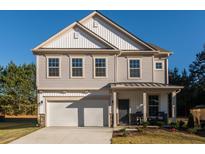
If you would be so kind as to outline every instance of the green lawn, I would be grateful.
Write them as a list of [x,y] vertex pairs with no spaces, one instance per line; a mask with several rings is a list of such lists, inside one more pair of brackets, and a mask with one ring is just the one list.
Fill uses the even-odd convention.
[[151,130],[147,129],[140,132],[136,134],[137,135],[122,137],[113,137],[112,140],[112,144],[193,144],[191,143],[200,144],[205,144],[205,137],[201,137],[193,134],[189,134],[180,132],[169,132],[161,129]]
[[26,135],[38,129],[40,128],[38,127],[36,127],[34,123],[27,123],[29,122],[25,123],[21,122],[20,123],[14,122],[0,122],[0,144],[3,144],[8,143],[16,139]]

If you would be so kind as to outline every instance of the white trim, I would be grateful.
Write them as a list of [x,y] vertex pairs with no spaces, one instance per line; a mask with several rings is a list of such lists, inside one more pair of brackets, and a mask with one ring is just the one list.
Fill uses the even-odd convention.
[[91,13],[90,14],[79,21],[79,22],[83,24],[85,21],[92,17],[96,15],[99,15],[97,16],[103,19],[109,23],[110,23],[111,26],[113,26],[125,34],[133,39],[134,39],[134,41],[138,42],[145,46],[153,51],[156,51],[156,49],[155,49],[146,43],[142,40],[138,38],[123,28],[114,23],[109,19],[103,15],[102,15],[96,11],[95,11]]
[[[93,78],[96,79],[103,79],[108,78],[108,57],[104,56],[94,56],[93,59]],[[105,59],[106,65],[105,69],[106,67],[106,76],[100,77],[96,76],[95,71],[96,67],[95,69],[95,59],[99,59],[97,58],[101,59]]]
[[37,46],[32,50],[36,50],[47,44],[55,39],[68,30],[72,28],[76,25],[76,22],[75,22],[71,24],[57,33],[52,36],[48,39]]
[[[70,56],[70,78],[73,79],[81,79],[85,78],[85,57],[80,55],[81,56]],[[83,62],[82,67],[82,76],[76,77],[77,76],[73,76],[72,72],[73,74],[72,69],[72,59],[73,59],[76,58],[82,59],[82,64]]]
[[[164,60],[157,60],[155,61],[154,62],[154,70],[159,71],[163,71],[164,69]],[[157,69],[156,67],[156,63],[161,63],[162,64],[162,68],[161,69]]]
[[36,84],[37,88],[39,84],[39,62],[38,58],[39,60],[39,55],[37,55],[36,58]]
[[168,66],[169,68],[169,63],[168,65],[169,62],[167,57],[166,62],[166,81],[167,79],[166,84],[169,84],[169,73],[168,68],[169,70]]
[[154,61],[154,56],[152,56],[152,82],[154,82],[154,74],[155,76],[154,69],[154,64],[155,66]]
[[[51,56],[46,56],[46,67],[47,73],[46,77],[49,79],[57,79],[61,78],[61,56],[59,56],[51,55],[53,56],[49,55]],[[48,61],[49,63],[48,59],[51,58],[58,58],[59,60],[59,76],[53,77],[55,76],[49,76],[49,68]]]
[[[128,79],[142,79],[142,58],[133,58],[129,57],[131,58],[127,58],[127,67],[128,71],[126,72],[128,72],[127,77],[128,75]],[[130,64],[130,60],[139,60],[140,62],[140,69],[139,67],[140,71],[140,77],[130,77],[130,66],[129,68]]]

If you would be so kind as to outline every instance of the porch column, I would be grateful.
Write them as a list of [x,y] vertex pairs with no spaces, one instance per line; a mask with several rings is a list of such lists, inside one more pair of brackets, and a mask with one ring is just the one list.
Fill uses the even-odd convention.
[[147,120],[147,102],[146,104],[147,100],[147,93],[145,92],[143,92],[143,121],[146,122]]
[[117,116],[116,112],[117,106],[117,92],[113,92],[113,127],[116,127],[117,125]]
[[112,94],[110,94],[110,100],[108,108],[108,127],[111,127],[112,123],[111,125],[112,119],[111,121],[112,115]]
[[174,92],[176,91],[172,92],[172,121],[175,122],[176,122],[176,92]]

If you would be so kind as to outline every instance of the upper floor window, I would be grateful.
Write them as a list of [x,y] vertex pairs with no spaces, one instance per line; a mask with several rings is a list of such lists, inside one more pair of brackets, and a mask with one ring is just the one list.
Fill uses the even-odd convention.
[[72,67],[72,71],[71,74],[72,72],[72,77],[83,77],[83,58],[72,58],[72,65],[71,63]]
[[140,78],[141,76],[141,64],[140,59],[129,59],[128,65],[129,69],[129,78]]
[[48,77],[59,77],[60,75],[60,68],[59,65],[60,67],[60,62],[59,58],[48,58]]
[[106,69],[107,65],[106,62],[106,58],[95,58],[95,77],[106,77],[107,75],[107,67]]
[[158,70],[163,70],[163,62],[155,62],[155,69]]

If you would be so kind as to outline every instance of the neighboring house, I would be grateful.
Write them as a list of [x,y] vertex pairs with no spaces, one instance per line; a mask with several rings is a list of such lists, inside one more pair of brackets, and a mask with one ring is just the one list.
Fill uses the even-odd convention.
[[168,95],[172,93],[172,117],[175,122],[176,116],[176,95],[182,87],[168,85],[168,58],[172,53],[155,45],[145,42],[127,31],[97,11],[95,11],[78,22],[75,22],[33,49],[33,53],[36,55],[37,77],[38,102],[39,106],[39,117],[42,125],[49,126],[104,126],[115,127],[121,124],[132,124],[132,116],[136,113],[142,113],[144,122],[149,118],[156,118],[159,112],[168,113]]

